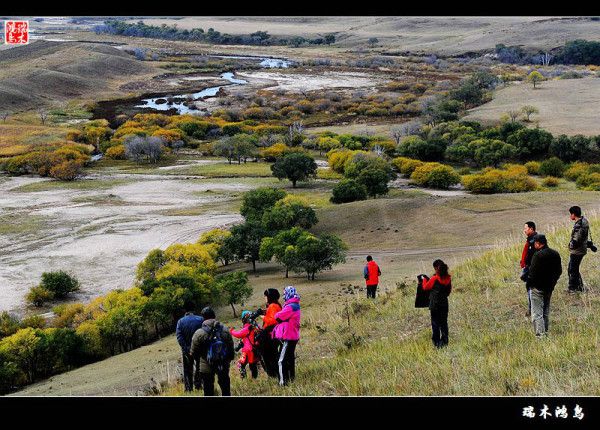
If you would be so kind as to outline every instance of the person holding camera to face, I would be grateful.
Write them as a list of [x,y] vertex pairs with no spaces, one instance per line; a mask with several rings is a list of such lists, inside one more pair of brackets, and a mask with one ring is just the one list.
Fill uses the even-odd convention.
[[586,254],[589,247],[595,253],[597,249],[589,238],[589,223],[587,219],[582,216],[582,209],[578,206],[572,206],[569,210],[571,220],[575,221],[571,235],[569,244],[570,258],[568,268],[568,292],[571,293],[584,291],[583,281],[580,272],[580,266],[583,259]]
[[448,320],[448,312],[449,308],[448,297],[452,291],[451,276],[448,271],[448,266],[441,260],[437,259],[433,263],[435,274],[430,278],[425,275],[418,275],[420,282],[422,279],[422,287],[424,291],[429,291],[429,307],[431,316],[432,336],[432,341],[435,347],[440,348],[445,347],[448,343],[449,339]]

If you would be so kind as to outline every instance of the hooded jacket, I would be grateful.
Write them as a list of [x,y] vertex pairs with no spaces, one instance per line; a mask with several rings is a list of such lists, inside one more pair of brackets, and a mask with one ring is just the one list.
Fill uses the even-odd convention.
[[581,217],[580,219],[575,222],[571,235],[571,239],[569,245],[570,254],[577,255],[587,255],[587,244],[589,233],[589,222],[585,217]]
[[300,336],[300,319],[301,315],[300,304],[300,299],[296,297],[293,297],[286,301],[281,311],[277,312],[274,317],[278,323],[274,329],[272,335],[275,339],[284,340],[299,340]]
[[242,352],[246,354],[249,363],[255,363],[256,361],[253,345],[254,339],[254,331],[253,326],[249,323],[245,323],[242,329],[238,330],[230,329],[230,333],[233,337],[242,339]]
[[230,362],[234,357],[234,351],[233,338],[227,329],[219,322],[215,319],[208,319],[203,322],[202,327],[195,332],[192,338],[192,340],[190,352],[194,357],[199,359],[199,367],[200,373],[211,373],[213,370],[207,361],[207,355],[209,343],[209,334],[217,323],[221,326],[221,338],[227,346],[229,355],[227,357]]
[[451,276],[449,275],[442,277],[436,274],[424,282],[422,287],[424,291],[430,290],[430,299],[429,310],[435,310],[441,308],[448,308],[448,296],[450,295],[452,287],[451,280]]

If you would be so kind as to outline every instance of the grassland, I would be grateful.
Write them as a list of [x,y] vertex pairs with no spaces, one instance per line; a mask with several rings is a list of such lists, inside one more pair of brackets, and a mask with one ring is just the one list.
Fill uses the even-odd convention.
[[[285,280],[282,268],[274,264],[259,263],[257,274],[248,272],[254,292],[245,307],[252,309],[261,304],[264,288],[294,284],[303,296],[303,339],[298,349],[298,382],[283,392],[262,376],[256,381],[240,381],[232,369],[234,395],[283,394],[329,395],[334,394],[593,394],[598,387],[593,382],[587,385],[579,379],[567,380],[577,369],[567,354],[572,354],[586,366],[597,365],[592,350],[594,318],[600,305],[594,292],[580,298],[563,297],[564,279],[558,288],[553,304],[551,336],[545,344],[534,344],[532,329],[524,316],[525,302],[524,289],[517,276],[522,223],[533,218],[541,231],[550,233],[569,224],[565,213],[572,201],[582,205],[590,215],[600,208],[597,193],[576,191],[538,192],[519,195],[502,195],[438,198],[416,192],[394,190],[390,198],[316,208],[320,221],[314,231],[340,234],[350,246],[347,262],[321,274],[313,283],[298,273]],[[169,378],[172,388],[157,390],[167,394],[181,394],[181,387],[175,384],[180,371],[178,360],[179,350],[172,336],[146,347],[61,375],[27,388],[18,394],[128,394],[158,386]],[[451,303],[451,347],[437,352],[430,346],[428,312],[413,308],[414,274],[431,271],[431,260],[442,257],[449,264],[455,277],[455,289]],[[382,268],[381,296],[375,303],[367,302],[360,272],[366,253],[372,253]],[[594,289],[598,282],[594,254],[585,259],[583,273]],[[221,308],[217,312],[227,325],[237,326],[229,308]],[[567,233],[560,231],[551,238],[551,247],[561,248]],[[579,348],[579,333],[571,329],[578,324],[585,328]],[[237,263],[226,270],[248,270],[248,265]],[[307,187],[296,191],[308,197],[314,190]],[[598,370],[584,367],[592,376]],[[482,368],[481,374],[472,370],[478,367]],[[493,252],[483,254],[491,245]],[[350,311],[349,329],[347,306]]]
[[132,180],[122,179],[85,179],[81,180],[68,182],[55,180],[41,181],[23,185],[13,189],[12,191],[19,192],[37,192],[57,190],[105,190],[117,186],[132,182]]
[[509,111],[519,110],[523,105],[533,105],[539,109],[539,114],[532,115],[532,120],[541,127],[557,135],[562,134],[573,135],[577,134],[590,135],[600,135],[600,123],[597,116],[597,102],[600,97],[600,78],[591,77],[579,79],[560,79],[543,82],[538,88],[534,89],[529,83],[516,83],[496,91],[493,100],[488,103],[471,110],[465,119],[481,121],[485,123],[498,121],[502,115]]

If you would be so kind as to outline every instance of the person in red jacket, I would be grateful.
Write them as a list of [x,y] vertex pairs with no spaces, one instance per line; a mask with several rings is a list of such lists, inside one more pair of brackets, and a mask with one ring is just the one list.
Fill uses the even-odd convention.
[[523,232],[526,237],[525,244],[522,253],[520,262],[521,272],[520,279],[525,282],[528,299],[528,308],[526,314],[528,318],[531,314],[531,293],[527,283],[529,270],[533,255],[536,251],[534,244],[537,233],[535,224],[533,221],[529,221],[524,224]]
[[243,324],[243,328],[239,330],[235,330],[234,328],[230,328],[230,334],[234,337],[242,340],[242,353],[239,361],[238,362],[238,369],[242,378],[246,378],[246,366],[248,365],[250,369],[252,378],[256,379],[258,375],[258,366],[257,368],[258,358],[254,350],[254,343],[255,329],[251,322],[251,312],[247,310],[244,310],[241,315]]
[[447,319],[449,307],[448,302],[448,297],[451,292],[452,287],[450,274],[448,272],[448,267],[443,261],[438,259],[432,263],[436,273],[430,278],[424,276],[423,290],[430,291],[430,302],[429,307],[431,315],[432,335],[433,344],[438,348],[445,347],[448,343],[449,332]]
[[366,258],[367,263],[365,267],[363,272],[366,283],[367,293],[367,298],[376,298],[376,292],[379,281],[379,277],[381,274],[381,270],[377,264],[369,254]]
[[258,314],[263,316],[263,331],[265,334],[262,338],[261,350],[262,350],[263,367],[268,376],[274,377],[278,378],[278,341],[272,338],[271,333],[277,323],[275,316],[278,312],[282,310],[282,306],[279,302],[280,294],[278,290],[273,288],[268,288],[264,293],[267,308],[257,311]]

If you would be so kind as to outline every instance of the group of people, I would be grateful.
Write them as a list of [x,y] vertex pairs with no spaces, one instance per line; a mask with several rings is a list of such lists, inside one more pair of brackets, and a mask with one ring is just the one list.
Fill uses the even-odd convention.
[[[248,366],[252,378],[257,378],[259,362],[267,375],[278,379],[280,385],[286,385],[295,379],[295,350],[300,337],[300,297],[294,286],[286,286],[283,293],[284,305],[280,304],[279,290],[270,288],[264,291],[266,306],[255,311],[244,310],[241,314],[242,329],[226,328],[216,318],[214,310],[209,307],[204,308],[199,316],[189,310],[177,323],[176,336],[182,350],[185,391],[202,390],[206,396],[214,395],[214,381],[216,376],[223,396],[230,395],[229,367],[235,355],[233,338],[241,339],[237,349],[241,349],[241,356],[236,365],[242,378],[246,378]],[[541,337],[546,336],[549,328],[550,301],[554,289],[562,273],[561,257],[557,251],[549,247],[546,235],[537,232],[535,222],[529,221],[524,224],[525,243],[520,260],[521,273],[520,278],[525,283],[528,301],[527,317],[531,317],[536,336]],[[431,317],[432,341],[435,347],[444,348],[449,342],[448,315],[449,307],[448,298],[453,288],[448,265],[437,258],[433,263],[435,273],[430,277],[423,274],[418,275],[419,289],[427,294],[427,303],[421,307],[428,306]],[[596,248],[591,240],[588,220],[584,217],[580,206],[573,206],[569,210],[571,220],[575,222],[568,247],[570,254],[568,269],[568,293],[585,291],[580,269],[581,263],[589,248],[595,252]],[[381,273],[380,267],[369,254],[363,272],[368,298],[375,299]],[[262,327],[256,321],[262,317]]]
[[[184,385],[185,391],[203,390],[205,396],[214,396],[214,381],[216,375],[222,396],[230,396],[230,365],[234,358],[236,349],[241,349],[241,356],[236,365],[242,378],[246,377],[248,367],[252,378],[257,378],[259,362],[268,376],[277,378],[280,385],[286,385],[295,379],[295,350],[300,337],[300,296],[293,286],[287,286],[283,293],[284,305],[280,305],[280,292],[271,288],[264,291],[266,306],[255,311],[244,310],[241,314],[242,329],[227,328],[217,320],[214,310],[210,307],[205,307],[199,315],[195,315],[190,308],[178,322],[176,329],[176,336],[182,351]],[[241,339],[238,348],[234,348],[234,338]],[[262,326],[257,323],[257,318],[262,318]]]
[[[549,328],[550,301],[554,289],[562,273],[562,265],[559,253],[548,246],[546,236],[536,231],[536,224],[532,221],[527,221],[524,226],[524,232],[526,239],[520,263],[521,269],[521,280],[525,283],[528,299],[528,308],[526,315],[532,319],[536,336],[541,337],[546,336]],[[586,291],[580,271],[581,263],[589,248],[595,253],[596,249],[591,238],[589,222],[582,214],[582,209],[578,206],[572,206],[569,210],[569,216],[574,223],[569,242],[568,285],[567,292],[571,294]]]
[[[553,291],[562,273],[561,257],[557,251],[549,247],[546,235],[536,232],[536,225],[532,220],[524,224],[524,232],[526,239],[520,261],[521,273],[520,278],[525,283],[528,300],[526,316],[531,318],[536,336],[540,338],[547,335],[549,327],[550,302]],[[451,276],[448,271],[448,265],[438,259],[433,262],[434,273],[431,277],[421,274],[417,276],[419,289],[428,293],[428,305],[431,316],[432,340],[435,347],[442,348],[448,344],[448,297],[452,290]],[[583,216],[580,206],[572,206],[569,210],[570,218],[574,223],[568,247],[570,255],[568,267],[568,293],[572,294],[585,291],[580,269],[581,263],[588,249],[597,252],[590,235],[589,221]],[[375,298],[381,270],[370,254],[366,259],[364,274],[368,298]]]

